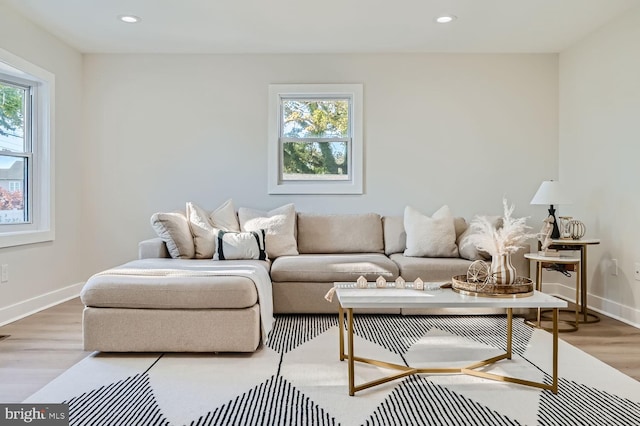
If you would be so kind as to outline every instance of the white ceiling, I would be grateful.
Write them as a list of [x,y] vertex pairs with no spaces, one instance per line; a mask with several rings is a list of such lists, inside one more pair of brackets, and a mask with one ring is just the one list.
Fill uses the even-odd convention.
[[[639,0],[317,0],[0,0],[80,51],[88,53],[278,53],[431,52],[559,52],[630,9],[640,6]],[[142,23],[126,25],[115,18],[122,14],[133,14],[142,17]],[[433,18],[442,13],[457,15],[458,19],[448,25],[436,24]]]

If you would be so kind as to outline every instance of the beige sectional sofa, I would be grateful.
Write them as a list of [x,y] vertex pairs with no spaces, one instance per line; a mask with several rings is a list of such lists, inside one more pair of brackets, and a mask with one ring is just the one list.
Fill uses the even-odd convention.
[[[86,307],[84,313],[84,345],[86,350],[113,351],[221,351],[250,352],[258,347],[263,329],[259,312],[261,301],[251,280],[245,276],[234,276],[232,267],[229,273],[208,276],[205,272],[223,266],[243,265],[267,271],[271,284],[273,313],[337,313],[337,301],[327,302],[323,297],[336,281],[355,281],[360,275],[372,281],[381,276],[390,282],[400,276],[409,282],[419,277],[424,281],[445,281],[458,274],[465,274],[472,260],[455,257],[410,257],[404,255],[406,236],[401,216],[382,217],[375,213],[351,215],[320,215],[297,212],[296,217],[297,255],[284,255],[267,261],[243,260],[171,259],[165,241],[158,237],[139,243],[139,259],[121,266],[110,272],[92,277],[84,287],[81,297]],[[529,276],[529,267],[522,253],[517,253],[512,259],[520,275]],[[456,239],[460,239],[467,227],[464,219],[455,217]],[[423,311],[384,310],[377,313],[398,314],[419,314]],[[135,271],[129,276],[125,271]],[[157,271],[171,271],[166,274]]]

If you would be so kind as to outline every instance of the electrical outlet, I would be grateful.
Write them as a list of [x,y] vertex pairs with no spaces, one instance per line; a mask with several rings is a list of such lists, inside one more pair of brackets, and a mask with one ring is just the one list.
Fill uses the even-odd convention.
[[611,259],[612,264],[611,265],[611,275],[616,276],[618,275],[618,260],[616,259]]
[[635,263],[635,273],[634,271],[635,280],[636,280],[640,281],[640,263]]
[[1,270],[0,275],[0,281],[3,283],[5,283],[9,281],[9,275],[8,264],[2,264],[0,270]]

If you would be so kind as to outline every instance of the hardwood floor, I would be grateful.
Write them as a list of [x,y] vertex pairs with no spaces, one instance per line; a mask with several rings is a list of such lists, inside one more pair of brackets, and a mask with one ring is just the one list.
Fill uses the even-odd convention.
[[83,307],[78,297],[76,298],[4,326],[0,328],[0,335],[10,336],[0,341],[0,403],[21,402],[70,367],[88,355],[82,348],[82,327],[81,323]]
[[[82,350],[82,338],[81,315],[83,307],[80,300],[76,298],[0,328],[0,335],[11,335],[7,338],[0,340],[0,403],[21,402],[70,367],[91,353]],[[640,330],[613,319],[602,316],[601,322],[592,324],[582,324],[577,332],[559,334],[562,339],[577,347],[639,381],[640,379]]]

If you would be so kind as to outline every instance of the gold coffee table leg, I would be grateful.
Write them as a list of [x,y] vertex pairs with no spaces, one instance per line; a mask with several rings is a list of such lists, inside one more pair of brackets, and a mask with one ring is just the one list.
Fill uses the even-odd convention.
[[348,365],[349,395],[352,396],[355,394],[354,371],[355,366],[354,363],[354,337],[353,333],[354,329],[353,311],[352,307],[347,309],[348,325]]

